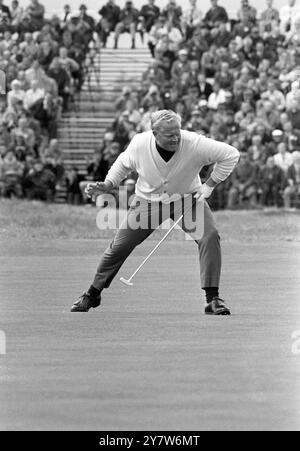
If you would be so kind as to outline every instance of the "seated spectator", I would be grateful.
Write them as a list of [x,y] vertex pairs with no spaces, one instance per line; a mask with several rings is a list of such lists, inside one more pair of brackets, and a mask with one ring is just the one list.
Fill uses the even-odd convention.
[[143,5],[142,6],[140,13],[140,17],[142,18],[141,29],[141,35],[142,37],[144,32],[145,32],[149,33],[151,29],[160,15],[160,9],[159,7],[155,5],[155,0],[148,0],[148,3]]
[[49,169],[45,169],[42,162],[39,160],[35,160],[33,167],[28,173],[24,179],[25,189],[26,193],[26,197],[30,200],[36,199],[45,201],[50,202],[54,200],[55,190],[55,175]]
[[248,206],[253,208],[257,206],[257,185],[256,187],[258,169],[256,165],[250,161],[249,157],[247,152],[240,152],[240,160],[235,169],[230,177],[231,186],[229,190],[228,197],[228,203],[227,207],[231,209],[243,206],[246,201],[249,205]]
[[221,104],[225,103],[226,99],[226,93],[224,89],[221,89],[219,82],[215,81],[213,85],[213,91],[208,98],[208,108],[213,110],[217,110],[220,104]]
[[285,179],[285,175],[281,168],[274,163],[274,159],[271,155],[267,160],[265,165],[261,167],[259,175],[259,184],[260,202],[262,206],[274,206],[280,207],[282,199],[282,192],[284,187]]
[[11,92],[10,90],[7,94],[7,106],[8,108],[12,108],[13,107],[13,103],[17,100],[24,101],[25,91],[21,89],[21,83],[17,80],[13,80],[11,84]]
[[21,117],[18,121],[18,126],[11,132],[12,141],[11,145],[12,151],[17,145],[21,145],[25,147],[25,154],[35,155],[36,153],[35,144],[36,146],[36,137],[32,129],[28,127],[28,122],[26,117]]
[[158,110],[163,108],[163,105],[158,88],[155,86],[151,86],[146,94],[143,98],[141,102],[141,107],[145,110],[143,111],[148,111],[149,109],[154,107]]
[[177,4],[176,0],[168,0],[168,2],[164,8],[163,7],[162,12],[161,14],[165,17],[166,21],[166,23],[171,25],[172,28],[176,28],[180,29],[180,23],[182,14],[182,10],[180,6],[178,5]]
[[40,4],[38,0],[30,0],[30,3],[25,9],[24,15],[28,17],[30,27],[30,31],[33,32],[41,29],[43,25],[44,21],[45,7],[41,4]]
[[82,200],[82,193],[80,188],[80,184],[83,180],[84,176],[82,176],[79,172],[77,166],[73,167],[68,171],[67,172],[66,176],[67,196],[67,201],[68,203],[73,205],[77,205],[81,204]]
[[163,15],[159,15],[159,16],[151,28],[148,34],[148,46],[152,56],[154,58],[155,48],[162,35],[166,30],[165,25],[166,27],[166,20],[164,16]]
[[228,90],[232,90],[234,81],[234,77],[231,70],[230,71],[229,63],[225,61],[220,63],[220,68],[215,74],[215,79],[219,84],[221,89]]
[[255,163],[259,164],[259,166],[263,165],[266,161],[267,157],[267,151],[266,147],[262,144],[262,139],[260,135],[258,135],[254,134],[251,138],[251,144],[248,151],[249,156],[251,161]]
[[171,21],[167,22],[164,28],[161,33],[161,37],[157,43],[155,50],[161,49],[164,55],[169,55],[171,59],[175,59],[175,55],[178,51],[181,44],[183,40],[182,34],[179,28],[174,26]]
[[40,99],[31,106],[30,111],[34,118],[38,120],[41,126],[42,132],[45,135],[50,139],[57,138],[57,121],[60,115],[61,103],[59,98],[54,98],[51,93],[46,93],[45,97]]
[[0,163],[0,192],[1,196],[6,197],[16,196],[16,197],[20,198],[23,196],[22,185],[21,185],[24,167],[22,163],[18,161],[15,155],[12,151],[8,151]]
[[300,192],[300,151],[296,151],[292,153],[293,162],[288,168],[286,175],[286,185],[283,192],[284,206],[288,210],[291,206],[291,201],[298,196],[299,200]]
[[217,61],[217,56],[216,54],[217,48],[215,44],[212,44],[208,50],[208,51],[204,52],[201,59],[201,67],[206,77],[210,78],[215,76]]
[[171,79],[173,84],[179,85],[183,73],[189,74],[190,70],[190,62],[188,58],[188,51],[185,49],[180,49],[178,53],[178,59],[174,61],[174,62],[171,69]]
[[277,109],[283,110],[285,107],[285,99],[283,94],[280,90],[276,89],[275,81],[271,80],[268,83],[268,90],[264,92],[261,93],[261,99],[265,99],[271,102],[275,105]]
[[224,7],[218,5],[218,0],[211,0],[211,7],[207,12],[205,15],[204,20],[209,27],[212,28],[217,24],[221,22],[228,22],[228,16],[227,12]]
[[57,156],[54,154],[52,154],[50,150],[46,151],[42,159],[43,166],[45,170],[47,169],[53,173],[55,177],[54,184],[55,182],[55,188],[58,189],[64,185],[65,181],[65,170],[61,157]]
[[120,16],[120,20],[115,29],[115,35],[114,39],[115,41],[114,46],[115,50],[118,46],[119,37],[121,33],[126,32],[130,33],[132,42],[131,48],[134,49],[135,47],[135,36],[139,14],[139,11],[133,6],[133,2],[129,0],[130,1],[126,1],[125,6],[121,11]]
[[210,95],[213,91],[212,85],[208,82],[204,73],[200,72],[198,75],[197,79],[198,81],[197,85],[198,89],[198,96],[199,98],[208,100],[208,99]]
[[106,4],[102,6],[98,13],[101,17],[97,29],[98,35],[104,49],[106,47],[107,39],[110,33],[115,30],[115,28],[120,19],[120,15],[121,11],[120,6],[116,5],[115,0],[108,0]]
[[23,100],[23,104],[25,109],[28,110],[37,102],[45,97],[45,90],[41,88],[38,87],[38,81],[36,80],[32,80],[30,84],[30,88],[25,94]]
[[277,153],[275,153],[274,157],[274,161],[275,165],[280,167],[284,172],[286,174],[288,170],[288,169],[293,163],[293,159],[292,154],[287,151],[287,144],[284,142],[280,142],[277,147]]
[[190,39],[191,36],[192,38],[194,32],[197,27],[201,25],[203,18],[203,14],[197,4],[197,0],[189,0],[190,6],[185,9],[184,10],[181,17],[181,28],[183,35],[185,39],[186,40]]
[[20,43],[19,47],[23,55],[23,57],[27,57],[31,58],[36,59],[39,47],[37,43],[33,40],[33,36],[31,32],[28,32],[24,33],[24,40],[20,42]]
[[274,29],[274,24],[276,27],[279,23],[279,11],[275,8],[273,6],[273,0],[266,0],[266,4],[267,8],[263,10],[260,16],[259,26],[260,28],[260,34],[264,37],[268,34]]

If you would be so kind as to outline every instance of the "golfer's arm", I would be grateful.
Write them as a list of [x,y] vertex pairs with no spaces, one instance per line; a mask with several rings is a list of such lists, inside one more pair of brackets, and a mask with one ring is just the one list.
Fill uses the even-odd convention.
[[121,153],[117,159],[113,164],[109,170],[105,179],[105,183],[111,184],[111,189],[116,188],[120,185],[121,181],[125,179],[127,175],[135,169],[130,153],[126,150],[125,152]]
[[235,148],[225,143],[220,142],[209,139],[208,144],[208,150],[209,160],[215,164],[214,168],[209,178],[206,183],[211,187],[215,186],[226,179],[230,175],[233,170],[239,159],[239,151]]

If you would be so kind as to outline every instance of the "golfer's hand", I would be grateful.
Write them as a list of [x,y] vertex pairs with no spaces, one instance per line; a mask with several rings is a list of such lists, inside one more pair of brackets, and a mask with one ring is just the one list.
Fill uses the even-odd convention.
[[85,189],[85,194],[93,200],[95,200],[96,199],[98,195],[108,192],[112,190],[113,186],[110,182],[91,182],[93,183],[89,183]]
[[198,192],[194,195],[194,199],[195,197],[199,202],[202,201],[210,196],[214,188],[209,186],[208,186],[205,182],[200,188]]

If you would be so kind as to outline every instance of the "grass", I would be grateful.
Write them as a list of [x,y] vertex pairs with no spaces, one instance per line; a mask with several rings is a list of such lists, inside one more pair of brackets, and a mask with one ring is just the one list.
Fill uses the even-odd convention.
[[[96,239],[113,237],[114,231],[110,230],[99,230],[96,225],[97,208],[90,206],[75,206],[63,204],[48,204],[37,201],[32,201],[0,199],[0,240],[19,239],[23,240],[50,239]],[[223,240],[230,241],[258,242],[287,241],[299,241],[300,237],[299,215],[300,211],[292,212],[270,209],[272,210],[262,210],[220,211],[214,213],[217,224]],[[183,233],[178,230],[173,232],[170,239],[178,239],[183,238]],[[157,231],[153,236],[159,236],[166,231]]]

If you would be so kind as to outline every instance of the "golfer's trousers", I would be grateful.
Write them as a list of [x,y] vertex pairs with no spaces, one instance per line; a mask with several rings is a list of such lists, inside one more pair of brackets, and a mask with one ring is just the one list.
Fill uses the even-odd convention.
[[[108,288],[114,278],[122,265],[137,245],[141,244],[155,229],[150,227],[142,228],[134,228],[127,226],[133,223],[129,220],[138,216],[141,224],[153,224],[153,216],[155,216],[155,225],[159,214],[159,223],[162,223],[165,219],[161,213],[163,209],[161,202],[152,203],[141,199],[136,196],[133,201],[125,219],[108,247],[105,251],[102,256],[93,282],[93,286],[101,291],[104,288]],[[220,238],[216,228],[212,213],[207,203],[205,201],[202,215],[203,227],[200,239],[195,239],[199,252],[200,274],[201,288],[219,287],[221,268],[221,257]],[[175,207],[170,209],[169,217],[175,221],[181,215],[182,210]],[[184,231],[187,231],[184,223],[178,223]],[[195,208],[195,202],[192,209],[193,215]]]

